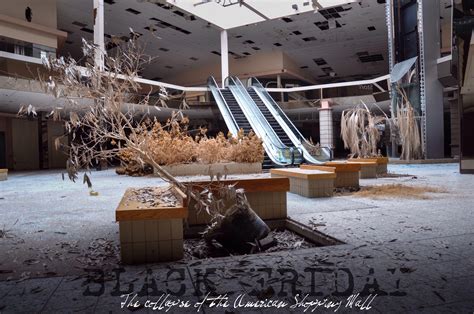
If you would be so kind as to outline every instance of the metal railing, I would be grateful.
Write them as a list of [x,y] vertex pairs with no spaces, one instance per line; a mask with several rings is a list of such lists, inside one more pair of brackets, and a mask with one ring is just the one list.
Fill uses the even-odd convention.
[[253,88],[264,103],[296,147],[301,150],[304,157],[308,162],[315,164],[320,164],[332,159],[332,149],[328,147],[317,147],[306,140],[293,123],[278,105],[258,80],[253,76],[249,81],[249,87]]
[[285,146],[279,139],[273,131],[273,130],[260,112],[251,98],[238,78],[231,76],[225,79],[225,84],[233,94],[256,135],[262,140],[264,148],[271,160],[276,164],[282,166],[291,165],[293,161],[293,150]]
[[212,93],[227,126],[230,132],[235,136],[237,136],[239,130],[238,125],[233,116],[228,105],[219,88],[216,82],[214,77],[208,77],[208,86]]

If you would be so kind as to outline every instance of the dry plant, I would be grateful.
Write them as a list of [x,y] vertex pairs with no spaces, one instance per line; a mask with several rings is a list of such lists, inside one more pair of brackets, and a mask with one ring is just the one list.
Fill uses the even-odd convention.
[[[175,137],[180,131],[180,120],[184,119],[180,112],[174,113],[164,126],[160,125],[148,117],[150,109],[148,96],[143,97],[138,105],[126,105],[127,96],[140,91],[141,87],[135,79],[142,68],[151,58],[146,56],[142,47],[133,38],[117,47],[116,56],[104,55],[104,69],[94,65],[94,56],[99,50],[93,45],[83,40],[84,67],[80,67],[73,58],[50,58],[44,61],[44,65],[52,75],[48,77],[38,77],[47,92],[63,100],[62,105],[51,112],[50,116],[57,119],[64,118],[67,135],[72,139],[68,146],[61,145],[59,139],[54,144],[68,154],[67,167],[68,177],[73,181],[77,180],[80,170],[87,170],[95,163],[117,157],[124,148],[129,150],[139,164],[150,164],[163,180],[185,192],[189,198],[195,200],[197,208],[207,211],[213,218],[214,223],[222,221],[234,212],[223,211],[219,208],[220,200],[217,193],[210,192],[210,190],[198,192],[179,181],[162,167],[159,160],[160,152],[149,145],[154,136],[143,136],[155,128],[154,134],[158,134],[164,129],[169,129],[168,133]],[[233,204],[229,210],[236,206],[246,212],[249,217],[256,216],[246,200],[242,192],[236,193],[235,187],[219,183],[220,194],[234,195]],[[269,233],[259,229],[254,232],[259,237]],[[91,187],[89,176],[84,172],[84,181]]]
[[359,197],[380,198],[400,198],[423,199],[429,199],[430,197],[425,193],[445,193],[446,191],[440,188],[435,187],[423,186],[411,186],[399,184],[388,184],[376,186],[364,187],[358,192],[354,194]]
[[202,137],[200,138],[196,148],[196,152],[199,161],[203,163],[210,164],[228,161],[228,153],[230,144],[222,132],[219,132],[216,138],[208,138],[205,134],[205,132],[202,132]]
[[261,139],[259,139],[251,130],[246,136],[241,128],[236,137],[229,137],[229,141],[231,144],[229,148],[228,156],[228,160],[241,163],[262,163],[264,159],[264,150]]
[[320,156],[321,154],[321,147],[319,142],[315,143],[317,144],[314,143],[312,138],[310,137],[308,141],[303,141],[302,143],[303,145],[310,154],[310,155],[315,156]]
[[386,116],[374,116],[364,103],[364,108],[359,106],[348,110],[343,111],[341,118],[341,136],[343,140],[345,148],[350,150],[350,157],[357,157],[362,158],[371,157],[375,157],[379,155],[377,148],[377,144],[380,139],[380,133],[376,126],[386,120]]
[[402,148],[402,152],[399,159],[406,160],[410,160],[422,158],[422,152],[420,130],[415,111],[405,91],[401,88],[397,86],[397,90],[401,97],[397,103],[395,115],[390,121],[392,133],[395,140],[401,144]]
[[[166,127],[155,121],[152,128],[139,134],[149,147],[153,159],[161,165],[165,165],[182,164],[195,162],[209,164],[220,162],[232,162],[247,163],[262,162],[264,157],[264,151],[262,142],[252,131],[246,135],[241,129],[235,138],[229,133],[227,139],[221,131],[215,138],[206,137],[207,129],[201,128],[199,134],[193,138],[187,132],[189,120],[185,117],[179,121],[167,122]],[[146,165],[140,165],[137,161],[140,157],[135,155],[132,149],[128,148],[124,148],[119,152],[119,156],[125,165],[125,173],[139,174]]]

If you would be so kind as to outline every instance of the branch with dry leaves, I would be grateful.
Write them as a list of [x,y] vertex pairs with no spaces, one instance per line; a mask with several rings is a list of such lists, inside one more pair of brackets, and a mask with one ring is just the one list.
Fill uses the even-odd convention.
[[341,135],[345,148],[350,150],[350,157],[358,157],[362,158],[379,156],[377,145],[380,139],[380,133],[377,127],[378,125],[383,123],[388,118],[385,116],[375,116],[364,103],[363,107],[359,106],[343,111],[341,118]]
[[[78,178],[79,172],[83,170],[87,172],[94,163],[115,158],[125,149],[131,151],[137,163],[151,165],[163,180],[185,192],[189,198],[195,201],[199,209],[206,210],[213,218],[213,223],[221,224],[236,205],[239,209],[239,213],[246,211],[250,217],[256,216],[247,201],[243,192],[236,192],[234,187],[218,182],[219,191],[208,189],[205,193],[197,191],[181,182],[165,170],[157,158],[157,148],[150,144],[151,137],[142,135],[150,133],[156,122],[148,116],[150,105],[148,96],[143,97],[140,104],[147,109],[142,111],[139,106],[127,104],[130,95],[140,93],[141,87],[135,79],[142,68],[151,58],[145,55],[143,48],[133,38],[119,47],[115,56],[104,55],[105,70],[101,70],[94,65],[95,46],[83,40],[84,66],[80,68],[73,58],[50,58],[43,63],[51,75],[39,79],[46,92],[63,101],[63,105],[54,110],[49,116],[64,120],[67,136],[72,139],[69,145],[56,144],[68,154],[67,167],[68,177],[74,181]],[[174,112],[166,124],[176,131],[183,116],[181,112]],[[233,205],[224,210],[221,206],[222,195],[233,195]],[[93,186],[89,177],[85,172],[83,180],[89,187]],[[163,98],[167,97],[166,90],[160,90]],[[259,237],[267,232],[255,232]]]
[[412,160],[421,158],[423,154],[422,151],[420,127],[418,121],[417,113],[412,105],[406,92],[403,88],[397,86],[396,91],[400,96],[397,100],[397,105],[394,116],[390,121],[394,140],[401,144],[402,148],[400,159],[405,160]]

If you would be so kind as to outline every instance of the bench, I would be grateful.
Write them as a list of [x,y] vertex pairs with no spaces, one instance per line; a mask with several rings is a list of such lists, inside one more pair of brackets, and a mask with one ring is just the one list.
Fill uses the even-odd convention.
[[360,165],[361,168],[360,173],[360,178],[363,179],[376,178],[377,176],[377,163],[375,159],[374,160],[366,159],[350,159],[349,158],[348,163],[353,164]]
[[324,197],[329,197],[333,196],[334,185],[334,181],[336,178],[336,173],[332,171],[313,170],[297,168],[285,168],[281,169],[271,169],[271,177],[285,177],[290,179],[290,192],[311,198]]
[[8,169],[0,169],[0,181],[4,181],[7,180],[8,176]]
[[389,161],[388,157],[373,157],[369,158],[352,158],[347,161],[352,162],[376,162],[377,164],[376,170],[376,174],[380,175],[387,174],[388,169],[387,168]]
[[116,220],[119,224],[119,229],[121,249],[121,259],[123,263],[128,264],[159,262],[178,260],[183,259],[183,219],[187,217],[188,212],[185,206],[187,202],[186,195],[178,189],[174,188],[172,191],[178,200],[178,204],[173,207],[151,207],[135,200],[130,199],[133,189],[127,189],[123,197],[116,210]]
[[[290,190],[290,181],[286,178],[255,178],[253,179],[223,180],[219,181],[228,185],[235,185],[237,189],[241,188],[243,189],[251,207],[262,220],[279,219],[287,219],[287,197],[286,193]],[[195,201],[190,198],[188,206],[188,218],[187,222],[189,226],[208,224],[211,218],[204,210],[198,211],[195,207]],[[212,191],[212,182],[208,181],[185,182],[185,184],[199,191],[210,188]]]
[[352,164],[344,162],[327,162],[323,165],[301,165],[300,168],[302,169],[317,170],[332,172],[336,173],[336,177],[334,183],[334,188],[359,188],[359,174],[361,167],[359,164]]

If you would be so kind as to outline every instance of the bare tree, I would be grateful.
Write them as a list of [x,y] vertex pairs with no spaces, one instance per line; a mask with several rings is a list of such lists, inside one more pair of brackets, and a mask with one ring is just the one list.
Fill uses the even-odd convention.
[[[254,227],[259,227],[260,232],[254,232],[256,240],[267,235],[269,229],[251,209],[242,191],[236,191],[234,186],[223,185],[218,177],[218,181],[212,189],[199,190],[178,180],[164,169],[153,157],[152,150],[142,133],[150,132],[154,121],[149,115],[150,110],[160,109],[149,105],[150,93],[143,97],[138,104],[128,104],[128,98],[141,91],[142,87],[135,79],[142,67],[152,59],[144,54],[144,49],[133,39],[118,46],[116,56],[104,56],[104,71],[94,65],[94,54],[97,48],[83,40],[84,66],[80,66],[73,58],[50,58],[44,61],[44,65],[51,74],[49,77],[40,76],[40,80],[46,91],[56,97],[64,100],[63,105],[53,110],[50,114],[54,119],[64,119],[68,137],[72,139],[68,147],[61,145],[59,138],[54,145],[68,154],[67,171],[69,178],[75,182],[82,169],[88,170],[94,162],[117,157],[123,148],[133,151],[138,163],[151,165],[162,179],[185,192],[195,202],[197,207],[208,212],[213,219],[209,234],[219,234],[217,231],[227,215],[245,212],[252,219],[259,219],[261,224]],[[171,125],[183,117],[179,110],[167,120],[167,125]],[[223,198],[232,198],[234,206],[223,208]],[[89,177],[84,172],[84,181],[91,185]],[[162,90],[162,95],[166,96],[166,91]],[[248,236],[243,241],[249,242]],[[26,111],[33,110],[29,107]]]

